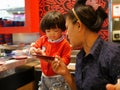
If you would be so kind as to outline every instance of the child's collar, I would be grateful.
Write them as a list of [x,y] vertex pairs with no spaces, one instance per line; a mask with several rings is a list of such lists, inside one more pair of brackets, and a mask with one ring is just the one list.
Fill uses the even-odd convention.
[[48,42],[55,43],[61,42],[64,38],[62,35],[59,39],[55,40],[48,39]]

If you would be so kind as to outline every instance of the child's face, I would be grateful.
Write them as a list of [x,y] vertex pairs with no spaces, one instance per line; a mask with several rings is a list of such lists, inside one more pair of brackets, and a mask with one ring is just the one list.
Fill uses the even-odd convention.
[[60,38],[62,35],[62,30],[58,28],[54,28],[56,29],[49,29],[45,30],[45,32],[48,38],[52,40],[56,40]]

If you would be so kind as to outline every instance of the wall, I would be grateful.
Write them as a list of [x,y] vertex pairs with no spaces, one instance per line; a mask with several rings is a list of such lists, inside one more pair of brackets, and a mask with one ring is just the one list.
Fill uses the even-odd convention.
[[[76,0],[39,0],[39,16],[41,21],[41,18],[45,15],[47,11],[54,10],[60,11],[60,12],[64,14],[65,13],[70,9],[72,8]],[[13,34],[13,43],[26,42],[31,42],[36,40],[39,36],[39,34],[32,33],[34,34]],[[108,40],[108,19],[106,19],[103,25],[102,30],[98,33],[106,40]],[[88,0],[90,4],[91,3],[94,2],[98,4],[103,7],[106,11],[108,14],[108,10],[109,0]],[[41,33],[40,33],[41,35],[43,34]]]
[[[39,2],[40,16],[40,20],[42,18],[47,11],[54,10],[59,11],[64,14],[65,13],[74,6],[74,4],[76,0],[38,0],[41,2]],[[108,13],[109,0],[87,0],[89,4],[91,4],[93,6],[96,4],[98,4],[103,7],[106,11]],[[104,23],[100,32],[98,33],[104,38],[102,39],[108,40],[108,18],[107,18]]]
[[38,33],[15,33],[17,34],[13,34],[13,44],[14,44],[27,43],[25,44],[30,43],[36,41],[40,36],[40,34]]
[[[40,21],[41,19],[44,15],[44,13],[45,15],[47,11],[52,10],[57,10],[62,12],[60,13],[64,13],[67,12],[68,9],[72,8],[76,0],[39,0],[39,13]],[[23,33],[13,34],[13,44],[27,43],[34,42],[37,38],[41,37],[39,36],[44,34],[41,32],[39,33],[41,34],[37,33]]]
[[[112,0],[112,4],[113,8],[111,10],[111,14],[112,12],[111,17],[111,21],[112,21],[111,26],[112,36],[111,34],[112,38],[111,36],[112,40],[112,41],[117,42],[119,42],[120,44],[120,0]],[[117,12],[114,12],[115,11]]]

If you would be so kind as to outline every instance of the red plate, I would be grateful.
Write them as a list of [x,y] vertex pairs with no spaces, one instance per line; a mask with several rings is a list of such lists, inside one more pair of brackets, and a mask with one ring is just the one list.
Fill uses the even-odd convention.
[[39,54],[35,55],[37,57],[41,59],[46,61],[50,61],[55,59],[55,57],[51,56],[38,55]]

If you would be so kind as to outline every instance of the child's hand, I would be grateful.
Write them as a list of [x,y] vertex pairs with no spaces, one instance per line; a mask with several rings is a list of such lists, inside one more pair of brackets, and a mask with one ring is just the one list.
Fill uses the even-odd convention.
[[42,55],[46,55],[44,51],[39,48],[36,50],[36,54]]
[[30,54],[32,55],[36,55],[37,48],[33,47],[32,46],[29,50]]
[[45,52],[43,51],[39,48],[31,47],[30,50],[30,54],[33,55],[39,54],[40,55],[45,55]]

